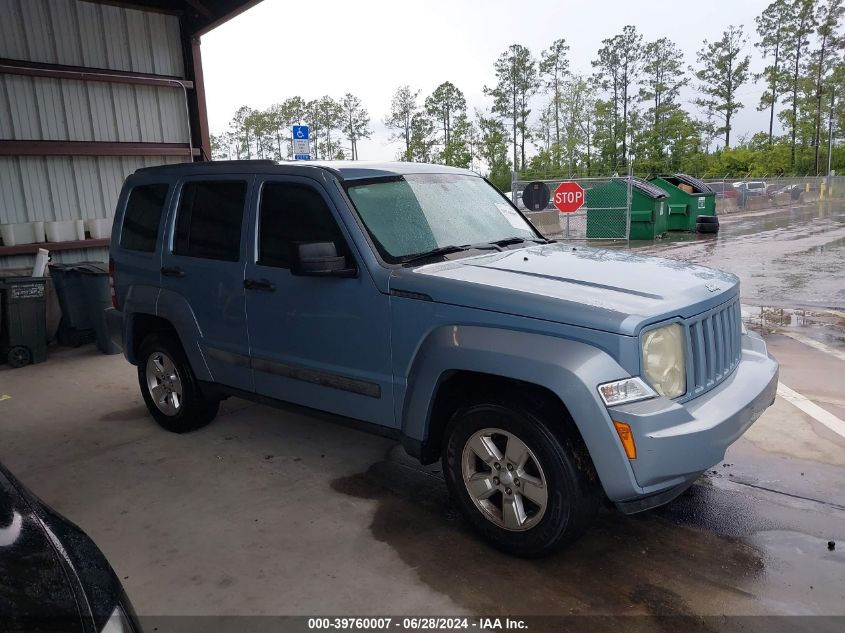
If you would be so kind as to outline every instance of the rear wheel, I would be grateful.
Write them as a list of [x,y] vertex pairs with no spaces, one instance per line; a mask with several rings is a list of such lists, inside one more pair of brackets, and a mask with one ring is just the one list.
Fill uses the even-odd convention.
[[499,549],[518,556],[533,557],[545,555],[560,545],[575,540],[592,521],[598,509],[600,495],[591,461],[584,448],[566,436],[552,433],[551,424],[561,425],[562,420],[548,420],[515,402],[491,400],[459,410],[450,421],[443,458],[443,468],[450,491],[464,517],[483,536]]
[[182,433],[197,429],[210,423],[216,415],[219,407],[219,399],[206,397],[200,390],[180,343],[173,335],[155,333],[146,337],[139,348],[138,365],[138,378],[144,401],[153,418],[164,428],[172,432]]

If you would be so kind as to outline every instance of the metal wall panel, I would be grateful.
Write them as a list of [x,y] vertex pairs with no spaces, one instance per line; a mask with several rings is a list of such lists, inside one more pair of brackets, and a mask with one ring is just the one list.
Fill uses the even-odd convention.
[[93,4],[82,0],[0,0],[0,13],[4,18],[0,23],[0,57],[29,61],[109,69],[183,77],[185,73],[179,31],[179,19],[175,16],[108,5]]
[[157,165],[184,162],[186,157],[0,157],[0,224],[25,222],[104,218],[113,216],[118,196],[125,178],[139,168]]
[[190,140],[184,89],[179,88],[81,81],[0,74],[0,138],[15,140],[91,141],[184,143]]
[[[185,78],[185,71],[179,20],[176,16],[76,0],[0,0],[0,58],[100,69],[144,73]],[[190,136],[183,88],[82,81],[0,74],[0,138],[9,140],[185,143]],[[23,222],[104,218],[112,216],[125,177],[141,167],[188,161],[189,157],[168,157],[0,156],[0,224]],[[107,248],[54,252],[52,261],[65,262],[107,258]],[[0,256],[0,268],[32,267],[35,255],[18,255],[9,257]]]

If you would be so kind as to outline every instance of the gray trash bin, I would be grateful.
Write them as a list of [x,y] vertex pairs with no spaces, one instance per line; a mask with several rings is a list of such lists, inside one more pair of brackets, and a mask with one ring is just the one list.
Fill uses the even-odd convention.
[[83,293],[81,275],[76,267],[91,264],[98,264],[98,262],[82,262],[70,264],[50,264],[50,272],[60,305],[62,316],[57,334],[58,344],[74,347],[93,341],[95,337],[94,326],[91,321],[85,297]]
[[113,343],[109,335],[105,314],[105,310],[112,306],[107,263],[98,263],[75,264],[75,271],[80,275],[81,287],[87,310],[88,318],[94,329],[98,349],[105,354],[116,354],[121,352],[120,348]]

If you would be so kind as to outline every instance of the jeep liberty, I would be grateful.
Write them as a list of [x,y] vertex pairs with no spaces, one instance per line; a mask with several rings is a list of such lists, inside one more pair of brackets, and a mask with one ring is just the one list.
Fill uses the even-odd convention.
[[137,370],[141,391],[151,415],[165,429],[179,433],[203,427],[215,417],[220,400],[232,395],[267,403],[305,407],[394,438],[424,464],[441,460],[448,489],[466,520],[495,546],[518,556],[540,556],[583,533],[605,499],[627,514],[672,501],[715,463],[774,400],[779,370],[760,337],[742,327],[738,279],[731,274],[676,261],[546,240],[505,196],[474,172],[441,166],[403,163],[234,161],[185,164],[139,169],[126,180],[117,205],[110,252],[114,307],[107,314],[113,335]]

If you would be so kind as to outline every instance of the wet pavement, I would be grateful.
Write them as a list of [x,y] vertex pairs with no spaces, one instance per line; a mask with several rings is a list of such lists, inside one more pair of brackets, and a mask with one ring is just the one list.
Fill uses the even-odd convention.
[[[53,350],[49,363],[17,370],[0,369],[0,415],[3,425],[0,459],[36,493],[85,529],[107,554],[141,615],[331,614],[336,615],[556,615],[577,620],[541,622],[529,630],[619,630],[619,620],[595,617],[627,616],[624,627],[645,630],[842,630],[845,625],[845,438],[836,425],[845,415],[845,292],[840,258],[845,231],[843,211],[803,209],[726,218],[718,239],[677,238],[636,249],[723,267],[742,276],[745,323],[762,332],[781,367],[783,394],[715,466],[673,503],[653,511],[627,517],[608,507],[581,540],[543,560],[517,560],[493,550],[473,534],[450,503],[438,465],[421,467],[393,442],[302,415],[229,399],[213,425],[182,437],[162,432],[145,413],[133,369],[120,356],[104,357],[89,348]],[[836,616],[840,619],[785,618],[781,616]],[[50,398],[43,398],[43,384],[50,384]]]
[[631,242],[631,248],[640,252],[665,256],[719,268],[737,274],[742,279],[742,296],[745,301],[760,305],[802,307],[845,308],[845,284],[843,266],[845,259],[845,201],[837,200],[791,207],[720,216],[720,231],[716,236],[695,234],[671,233],[663,240],[656,242]]

